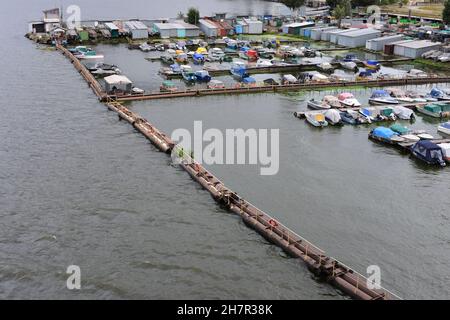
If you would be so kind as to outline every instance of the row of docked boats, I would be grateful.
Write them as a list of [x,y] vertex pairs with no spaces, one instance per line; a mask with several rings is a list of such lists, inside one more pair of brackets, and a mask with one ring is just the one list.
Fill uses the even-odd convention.
[[[390,106],[377,106],[375,107],[367,107],[351,109],[333,109],[305,112],[304,116],[307,122],[316,127],[325,127],[329,125],[342,125],[346,124],[351,125],[368,124],[376,122],[389,121],[395,121],[400,117],[410,119],[414,117],[414,113],[409,109],[402,107],[398,109]],[[409,111],[409,113],[405,112]]]
[[[450,139],[437,139],[423,130],[411,130],[398,124],[388,127],[378,127],[369,132],[369,138],[372,140],[392,145],[397,145],[402,146],[411,152],[411,155],[421,161],[430,165],[438,165],[442,167],[446,166],[446,162],[450,162]],[[450,122],[445,124],[450,128]]]

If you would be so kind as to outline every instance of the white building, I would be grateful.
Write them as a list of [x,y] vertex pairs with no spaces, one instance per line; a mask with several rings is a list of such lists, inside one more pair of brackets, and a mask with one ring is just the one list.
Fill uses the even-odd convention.
[[337,34],[337,44],[343,46],[353,48],[359,47],[363,47],[366,45],[366,41],[375,38],[380,37],[381,31],[375,29],[369,28],[364,28],[366,29],[361,29],[353,31]]
[[395,34],[393,35],[380,37],[378,38],[370,39],[366,41],[366,49],[374,51],[384,51],[384,47],[387,43],[388,44],[402,40],[404,36],[400,34]]
[[339,35],[342,34],[358,30],[360,29],[354,28],[351,28],[347,29],[340,29],[328,31],[326,32],[329,33],[329,41],[333,43],[337,44],[338,38]]
[[433,42],[429,40],[413,40],[411,41],[407,41],[395,44],[394,49],[394,54],[397,55],[412,58],[419,58],[424,53],[431,50],[437,50],[442,47],[442,43],[438,42]]
[[334,27],[319,27],[317,28],[311,29],[310,38],[313,40],[317,40],[317,41],[321,40],[321,36],[324,32],[328,30],[333,30],[338,28]]

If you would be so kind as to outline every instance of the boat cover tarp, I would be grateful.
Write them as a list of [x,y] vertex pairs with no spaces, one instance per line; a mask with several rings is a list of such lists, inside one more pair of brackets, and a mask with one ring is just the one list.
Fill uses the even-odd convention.
[[442,111],[442,109],[440,105],[427,105],[423,108],[426,110],[434,113],[438,113]]
[[400,124],[395,124],[391,126],[390,129],[402,135],[406,134],[410,131],[407,127],[403,126]]
[[444,95],[443,91],[437,88],[432,88],[432,90],[430,92],[430,96],[433,97],[440,97]]
[[384,127],[377,127],[379,128],[375,128],[372,133],[373,133],[374,136],[386,139],[391,139],[392,136],[397,135],[397,133],[388,128]]
[[401,106],[396,106],[394,109],[395,114],[401,119],[405,120],[409,120],[414,113],[413,111],[405,107]]
[[422,140],[418,142],[413,146],[414,153],[415,152],[419,154],[427,161],[431,163],[435,162],[437,159],[440,163],[441,162],[443,161],[442,156],[442,150],[440,146],[428,140]]
[[379,97],[390,96],[388,92],[385,90],[374,90],[372,94],[372,97]]
[[441,148],[444,155],[447,159],[450,158],[450,143],[442,143],[444,144],[439,144],[440,149]]
[[252,77],[247,77],[243,79],[243,83],[256,83],[256,80]]
[[440,126],[446,129],[450,129],[450,122],[447,122],[440,125]]
[[201,60],[205,58],[204,57],[202,54],[198,53],[194,53],[193,58],[197,60]]
[[330,109],[325,112],[325,117],[331,121],[333,123],[337,123],[341,121],[341,119],[340,112],[334,109]]

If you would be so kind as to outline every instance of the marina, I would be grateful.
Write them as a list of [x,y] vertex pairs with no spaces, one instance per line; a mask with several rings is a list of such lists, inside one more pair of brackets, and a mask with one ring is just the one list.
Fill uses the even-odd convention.
[[[414,48],[393,44],[396,56],[377,50],[377,40],[365,50],[358,45],[364,37],[385,37],[390,32],[347,30],[330,33],[320,31],[327,41],[311,39],[320,35],[317,26],[309,24],[309,34],[287,19],[251,12],[252,17],[226,19],[210,16],[197,26],[177,20],[117,19],[94,18],[73,32],[55,29],[39,39],[32,31],[26,36],[39,44],[38,50],[27,41],[21,50],[31,57],[24,65],[34,72],[45,67],[42,81],[33,75],[34,83],[49,87],[45,104],[37,101],[28,121],[30,128],[46,124],[22,145],[32,150],[43,134],[48,142],[46,158],[39,151],[32,151],[37,172],[57,172],[55,178],[65,182],[49,196],[46,178],[23,178],[9,152],[4,152],[6,164],[24,187],[42,185],[37,199],[28,191],[3,190],[12,200],[28,196],[38,213],[48,211],[73,212],[93,229],[77,235],[65,228],[40,226],[42,235],[31,240],[44,253],[52,245],[60,252],[66,233],[72,238],[96,237],[80,244],[100,256],[96,263],[89,254],[75,254],[74,263],[81,259],[89,268],[86,272],[87,293],[95,297],[118,298],[238,298],[399,300],[447,297],[447,249],[446,199],[430,189],[445,190],[448,178],[449,149],[450,77],[445,68],[425,66],[407,50]],[[255,175],[254,166],[203,164],[172,140],[170,133],[201,120],[208,128],[272,128],[280,130],[280,173],[269,179]],[[15,265],[11,258],[0,255],[6,261],[0,271],[12,289],[5,295],[15,297],[27,291],[32,297],[37,291],[24,288],[28,277],[8,276],[7,263]],[[369,266],[376,265],[382,269],[382,287],[370,287]],[[53,135],[64,133],[74,160],[61,151],[65,143]],[[240,31],[244,34],[207,37],[211,32]],[[99,268],[104,258],[100,251],[118,261]],[[45,272],[53,269],[44,262],[53,258],[47,255],[39,262]],[[22,114],[25,98],[17,95],[18,113]],[[5,209],[20,212],[20,206],[10,202]],[[58,293],[50,274],[50,296]],[[61,154],[62,165],[48,160]],[[48,120],[36,121],[41,113],[48,115]],[[108,287],[109,276],[119,282]],[[387,38],[382,50],[392,45]],[[37,96],[37,86],[29,89]],[[31,27],[41,28],[38,20]],[[6,94],[7,103],[13,95]],[[174,154],[180,162],[173,163]],[[419,197],[429,198],[417,203]],[[130,126],[118,125],[117,120]]]

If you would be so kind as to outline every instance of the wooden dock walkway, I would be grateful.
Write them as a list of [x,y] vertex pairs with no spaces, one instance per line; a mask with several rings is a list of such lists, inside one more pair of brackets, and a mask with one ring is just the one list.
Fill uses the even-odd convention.
[[[400,299],[398,296],[383,288],[373,289],[365,277],[336,259],[326,255],[324,251],[290,229],[234,192],[201,165],[183,153],[180,166],[196,181],[211,194],[214,199],[229,210],[240,216],[247,225],[255,230],[264,237],[281,248],[290,255],[304,262],[312,272],[345,293],[354,298],[365,300],[383,300]],[[130,123],[135,129],[146,137],[161,151],[167,153],[175,152],[180,155],[180,150],[171,139],[146,120],[128,109],[119,102],[107,96],[106,97],[97,85],[95,80],[84,73],[82,65],[74,61],[75,57],[62,47],[58,47],[72,62],[75,68],[82,73],[84,78],[100,99],[105,101],[107,107],[118,114],[120,120]]]
[[332,88],[342,88],[359,86],[364,87],[380,87],[406,85],[416,85],[436,83],[445,83],[450,82],[450,77],[446,76],[445,77],[437,76],[426,78],[407,78],[395,79],[373,80],[367,80],[343,82],[313,82],[284,85],[269,85],[249,87],[232,87],[220,89],[189,89],[182,91],[181,90],[170,93],[162,93],[158,92],[138,95],[110,96],[110,98],[123,102],[128,101],[150,100],[183,97],[197,97],[213,95],[244,94],[254,93],[310,90]]

